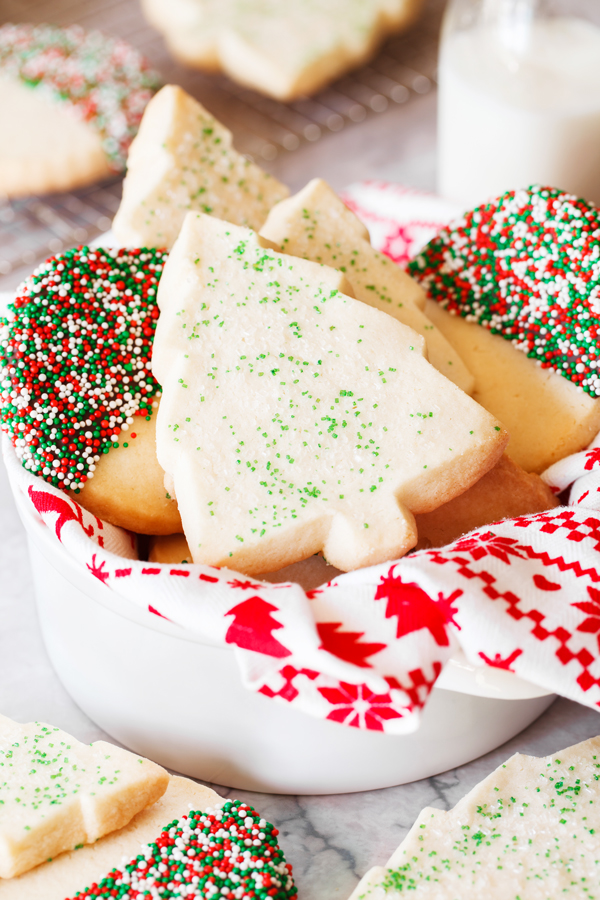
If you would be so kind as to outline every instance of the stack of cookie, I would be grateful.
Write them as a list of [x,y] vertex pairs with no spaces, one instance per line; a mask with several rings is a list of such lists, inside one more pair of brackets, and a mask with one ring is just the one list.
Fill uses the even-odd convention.
[[[124,250],[80,248],[41,265],[21,289],[2,337],[2,423],[26,468],[65,490],[100,518],[150,537],[150,557],[161,562],[200,561],[278,580],[294,577],[317,584],[336,573],[399,557],[413,548],[441,545],[478,526],[558,505],[538,473],[553,461],[586,446],[600,424],[596,395],[595,356],[597,263],[592,244],[599,225],[595,208],[553,190],[537,189],[509,194],[444,231],[405,272],[371,247],[365,229],[325,183],[316,179],[292,199],[285,187],[234,152],[229,133],[180,88],[166,87],[150,102],[134,144],[114,232]],[[578,251],[564,249],[570,234]]]

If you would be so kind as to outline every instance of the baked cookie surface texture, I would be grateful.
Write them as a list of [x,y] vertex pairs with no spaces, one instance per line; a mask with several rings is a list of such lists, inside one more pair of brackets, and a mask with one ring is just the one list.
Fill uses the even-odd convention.
[[164,33],[168,44],[175,56],[190,65],[209,70],[221,69],[234,79],[268,95],[287,101],[316,91],[342,73],[366,60],[385,36],[408,26],[421,8],[421,0],[288,0],[284,4],[278,0],[143,0],[142,6],[149,20]]
[[409,265],[409,271],[442,309],[437,312],[430,301],[425,311],[457,348],[476,379],[474,398],[501,419],[512,435],[508,453],[527,470],[539,472],[559,459],[586,446],[600,428],[600,258],[599,247],[600,212],[591,204],[551,188],[537,187],[511,192],[470,212],[440,232]]
[[166,791],[160,798],[137,814],[126,826],[104,836],[94,843],[76,847],[42,863],[35,868],[1,883],[2,900],[63,900],[97,883],[116,866],[136,856],[142,846],[156,839],[164,825],[182,816],[191,808],[204,810],[217,805],[224,800],[210,788],[182,777],[170,776]]
[[314,179],[303,190],[274,206],[260,232],[262,236],[274,242],[282,252],[331,266],[343,272],[351,284],[356,298],[389,314],[415,330],[426,339],[429,360],[435,368],[469,394],[473,389],[474,380],[457,352],[423,312],[426,298],[422,289],[404,270],[371,246],[367,230],[329,186],[322,179]]
[[[151,479],[155,487],[139,506],[139,514],[129,523],[111,515],[111,507],[122,503],[118,482],[93,489],[87,504],[85,488],[108,453],[120,445],[120,460],[127,466],[126,449],[138,439],[135,421],[150,420],[159,387],[150,370],[152,343],[159,312],[155,298],[166,254],[156,250],[119,250],[82,247],[53,258],[39,266],[20,289],[0,332],[1,406],[0,422],[24,467],[59,488],[71,490],[82,505],[115,524],[153,533],[173,505],[165,497],[162,473],[154,460],[154,468],[133,466],[128,475],[147,485]],[[143,421],[139,439],[149,436],[152,454],[153,434]],[[175,513],[171,531],[181,530]]]
[[363,879],[352,894],[351,900],[394,900],[406,897],[416,900],[477,900],[487,896],[500,900],[545,900],[565,897],[571,900],[596,900],[600,895],[600,834],[598,830],[598,806],[600,802],[600,738],[596,737],[551,756],[538,758],[516,754],[472,790],[450,812],[425,807],[402,843],[384,867],[373,868]]
[[129,246],[172,247],[186,214],[190,210],[196,210],[258,230],[265,220],[271,206],[288,195],[288,188],[233,149],[231,133],[195,100],[179,87],[168,84],[153,98],[144,115],[139,132],[131,147],[121,204],[113,223],[113,229],[118,241]]
[[4,893],[1,879],[9,879],[78,844],[92,843],[104,835],[123,827],[141,810],[161,797],[167,788],[169,777],[166,771],[148,760],[105,742],[84,745],[56,727],[35,723],[20,725],[0,715],[0,895]]
[[469,487],[496,463],[508,438],[498,422],[424,360],[424,339],[400,322],[342,293],[351,289],[341,272],[265,248],[253,232],[203,215],[189,214],[164,270],[159,289],[160,316],[154,347],[153,372],[164,389],[156,427],[159,463],[172,478],[186,535],[195,562],[224,565],[250,573],[269,572],[323,550],[328,562],[346,571],[402,555],[417,542],[412,513],[429,511]]
[[158,76],[152,72],[141,55],[125,42],[74,26],[64,29],[48,25],[8,25],[0,27],[0,108],[4,125],[0,132],[0,193],[14,196],[75,188],[123,170],[129,145],[136,132],[146,105],[159,85]]

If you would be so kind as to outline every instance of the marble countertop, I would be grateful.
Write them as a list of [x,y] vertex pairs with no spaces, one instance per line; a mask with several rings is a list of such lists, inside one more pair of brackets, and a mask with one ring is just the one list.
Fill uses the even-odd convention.
[[[515,751],[542,756],[600,733],[599,713],[559,699],[528,729],[492,753],[462,767],[419,782],[371,792],[331,796],[303,797],[252,794],[215,785],[219,793],[248,800],[280,829],[280,839],[289,862],[293,865],[300,900],[345,900],[368,867],[384,863],[405,835],[424,805],[449,809],[473,786]],[[25,535],[13,504],[4,470],[0,469],[0,700],[0,712],[19,721],[43,720],[56,724],[85,742],[108,737],[78,709],[57,679],[44,648],[37,618]],[[400,181],[424,189],[434,189],[435,145],[435,99],[431,94],[401,110],[375,118],[368,127],[349,131],[293,156],[293,170],[275,172],[295,190],[316,174],[328,178],[336,189],[356,180],[374,177]]]

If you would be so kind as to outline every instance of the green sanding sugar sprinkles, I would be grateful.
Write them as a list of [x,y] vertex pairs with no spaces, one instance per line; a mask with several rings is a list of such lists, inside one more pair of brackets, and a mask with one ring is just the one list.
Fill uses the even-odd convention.
[[409,272],[442,306],[503,336],[543,367],[555,370],[593,397],[600,397],[600,211],[593,205],[556,189],[534,186],[528,189],[505,193],[499,199],[479,207],[441,231],[409,265]]
[[7,432],[24,467],[57,487],[80,490],[92,475],[101,454],[111,449],[121,431],[130,429],[136,415],[151,415],[153,399],[160,389],[150,370],[152,345],[159,311],[156,301],[156,291],[167,253],[153,249],[94,249],[82,247],[50,259],[35,270],[18,291],[8,320],[3,320],[0,335],[0,426]]
[[56,101],[68,103],[82,120],[88,122],[101,134],[105,154],[115,171],[122,171],[125,167],[128,147],[136,133],[145,107],[160,84],[159,79],[139,53],[124,41],[107,37],[97,32],[86,32],[77,25],[64,29],[49,25],[8,24],[0,28],[0,75],[14,77],[34,89],[43,91]]
[[290,900],[298,895],[291,874],[291,866],[286,862],[277,840],[278,830],[268,823],[251,807],[238,801],[226,801],[220,806],[203,812],[193,811],[168,825],[154,843],[149,843],[136,858],[116,869],[100,882],[75,895],[80,900],[105,899],[128,900],[182,898],[233,900]]

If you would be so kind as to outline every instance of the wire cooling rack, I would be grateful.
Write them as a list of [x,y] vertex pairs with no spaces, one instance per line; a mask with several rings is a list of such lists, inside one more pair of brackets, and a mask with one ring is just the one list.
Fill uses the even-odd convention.
[[[428,0],[422,17],[410,31],[389,40],[375,59],[312,97],[285,104],[253,92],[220,75],[210,75],[185,68],[171,58],[160,35],[144,20],[137,0],[0,0],[0,22],[49,22],[60,25],[76,23],[126,39],[144,53],[166,82],[178,83],[199,100],[233,132],[236,149],[268,168],[272,161],[314,143],[327,140],[327,136],[350,127],[354,128],[392,107],[410,103],[412,98],[428,93],[435,84],[438,35],[444,0]],[[45,257],[77,243],[85,243],[107,229],[120,201],[121,179],[117,179],[74,192],[12,201],[0,199],[0,289],[7,286]]]

